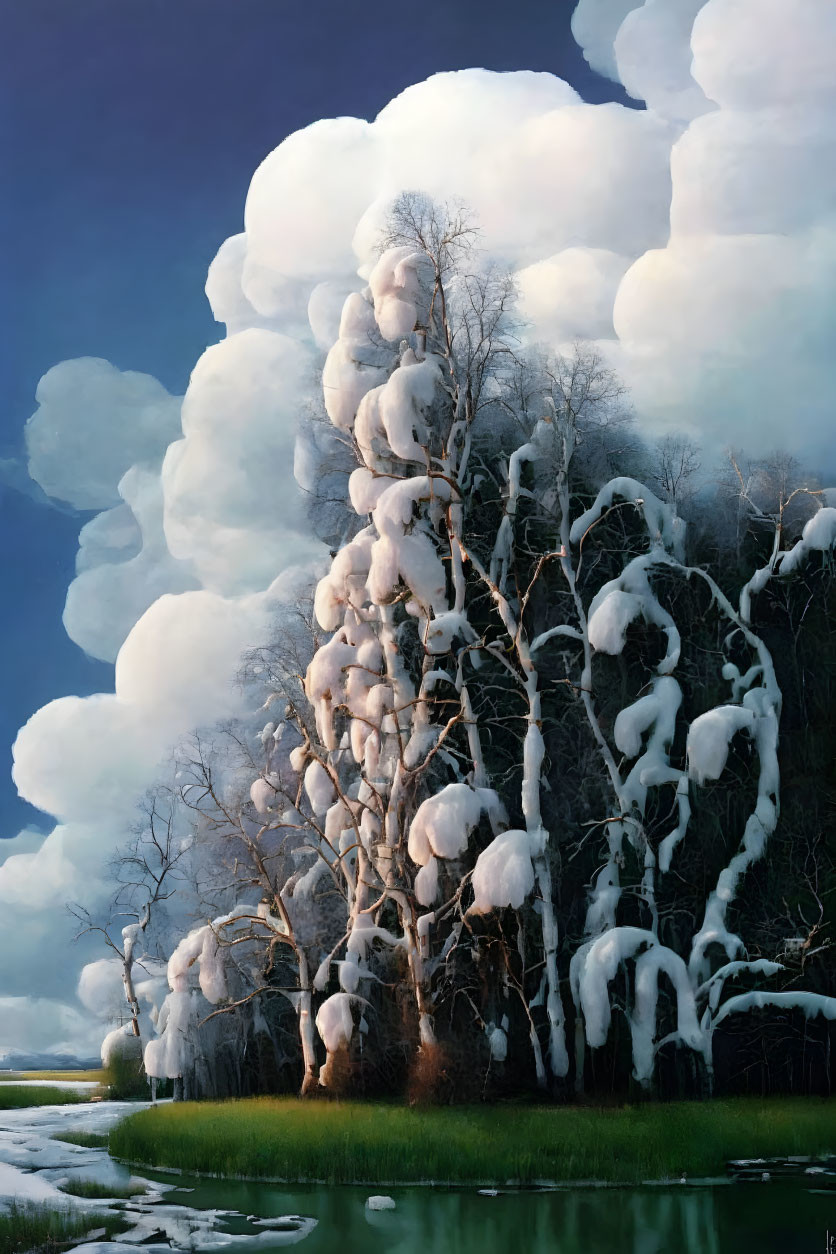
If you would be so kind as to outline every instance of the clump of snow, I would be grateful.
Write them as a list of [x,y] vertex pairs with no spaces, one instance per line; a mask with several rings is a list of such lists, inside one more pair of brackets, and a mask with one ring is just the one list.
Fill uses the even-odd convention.
[[590,643],[597,651],[612,655],[618,655],[623,651],[626,641],[626,632],[629,627],[642,612],[642,602],[636,595],[616,588],[611,591],[599,602],[592,607],[588,623],[588,634]]
[[812,551],[826,552],[836,547],[836,508],[829,506],[823,506],[808,520],[803,529],[801,538],[781,559],[780,574],[788,574],[798,569]]
[[416,897],[420,905],[427,906],[434,904],[438,895],[438,887],[439,865],[436,857],[432,856],[420,868],[415,877],[414,886]]
[[732,737],[741,729],[751,729],[755,721],[755,713],[745,706],[725,705],[706,712],[695,719],[690,726],[687,739],[687,752],[690,776],[699,783],[719,779],[725,767]]
[[[620,711],[616,718],[613,730],[614,740],[619,750],[628,758],[637,757],[641,751],[643,736],[652,728],[663,722],[660,750],[672,741],[675,730],[676,715],[683,699],[679,683],[669,675],[655,679],[651,692]],[[664,758],[659,764],[666,765]]]
[[335,631],[340,625],[346,608],[350,606],[361,607],[365,601],[367,580],[371,562],[371,549],[376,537],[373,529],[369,527],[363,530],[338,552],[327,575],[320,580],[316,589],[314,603],[315,617],[325,631]]
[[820,1015],[829,1020],[836,1020],[836,998],[814,993],[799,991],[755,991],[730,998],[722,1005],[714,1021],[715,1027],[731,1014],[744,1012],[767,1007],[774,1007],[782,1009],[797,1009],[802,1011],[808,1019]]
[[101,1049],[101,1058],[103,1066],[107,1067],[116,1059],[140,1060],[142,1056],[142,1045],[141,1038],[135,1035],[132,1030],[131,1024],[127,1024],[108,1033],[102,1042]]
[[665,656],[656,668],[659,674],[671,674],[679,660],[681,644],[680,634],[670,613],[662,607],[651,586],[648,575],[657,561],[662,562],[664,555],[654,550],[629,562],[618,578],[604,585],[593,598],[589,611],[588,635],[591,646],[601,652],[617,656],[624,649],[628,627],[638,618],[661,629],[667,637],[667,648]]
[[503,1027],[490,1023],[485,1027],[492,1059],[497,1062],[504,1062],[507,1057],[508,1042],[506,1032]]
[[354,470],[349,477],[349,497],[352,507],[358,515],[370,513],[375,509],[383,492],[398,481],[393,476],[382,474],[376,474],[371,470],[364,466]]
[[410,826],[408,842],[409,855],[416,864],[423,867],[434,857],[453,859],[461,856],[466,850],[471,832],[478,824],[483,812],[496,813],[501,804],[494,790],[482,788],[474,789],[468,783],[451,783],[425,800],[417,810]]
[[474,892],[474,909],[480,913],[486,913],[496,908],[508,907],[519,909],[534,887],[534,871],[531,852],[531,839],[528,831],[512,829],[498,835],[477,858],[472,877],[472,884]]
[[383,380],[387,363],[391,358],[391,349],[382,349],[376,345],[377,329],[372,302],[360,293],[351,293],[344,303],[340,326],[339,338],[327,354],[322,379],[325,409],[333,425],[342,430],[351,430],[362,398]]
[[396,1209],[396,1204],[394,1199],[389,1196],[383,1195],[373,1195],[368,1198],[365,1204],[368,1209],[372,1211],[382,1211]]
[[255,808],[259,814],[269,814],[280,801],[278,792],[279,780],[277,775],[269,773],[254,780],[250,788],[250,798]]
[[408,246],[389,248],[381,256],[369,275],[369,286],[374,303],[375,318],[384,338],[391,341],[398,340],[413,331],[417,321],[426,321],[426,312],[422,307],[425,301],[426,282],[429,278],[429,261],[426,254]]
[[405,354],[399,368],[393,372],[379,396],[379,412],[389,446],[394,454],[401,459],[426,464],[425,448],[428,434],[425,416],[435,397],[441,378],[440,364],[436,358],[428,358],[422,361],[410,360]]
[[335,1053],[349,1045],[353,1034],[354,1025],[351,1007],[351,995],[345,991],[331,995],[323,1002],[317,1012],[315,1021],[317,1030],[329,1053]]
[[623,926],[611,928],[601,936],[584,946],[573,956],[571,964],[571,977],[577,1003],[583,1012],[587,1043],[594,1049],[605,1043],[611,1020],[611,1010],[608,987],[622,963],[642,949],[656,943],[655,937],[644,929]]
[[593,505],[573,522],[570,532],[571,543],[579,544],[591,527],[619,500],[633,504],[642,512],[652,545],[666,548],[679,555],[684,538],[684,524],[671,505],[663,503],[643,484],[632,478],[622,476],[611,479],[599,492]]
[[322,763],[317,760],[312,760],[305,771],[304,782],[305,789],[315,814],[324,815],[334,801],[336,794],[334,783],[329,773]]

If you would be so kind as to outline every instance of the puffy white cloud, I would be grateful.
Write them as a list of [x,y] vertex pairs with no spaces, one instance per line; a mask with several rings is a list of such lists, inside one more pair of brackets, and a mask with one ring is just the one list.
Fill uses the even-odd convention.
[[614,49],[615,39],[624,20],[630,12],[639,7],[635,0],[579,0],[572,15],[571,26],[574,37],[583,50],[584,56],[591,68],[614,81],[620,81]]
[[836,99],[836,7],[827,0],[707,0],[696,19],[692,33],[693,75],[707,96],[725,108],[745,111],[777,108],[797,111],[832,107]]
[[26,855],[34,853],[43,843],[45,839],[45,833],[31,828],[26,828],[13,837],[0,840],[0,869],[11,856]]
[[[112,828],[76,827],[58,827],[47,838],[28,830],[0,843],[0,985],[0,995],[24,996],[36,991],[39,996],[64,1000],[67,988],[67,972],[90,957],[96,946],[89,935],[72,944],[77,926],[64,906],[81,897],[94,906],[105,889],[103,854],[113,840]],[[5,1030],[8,1023],[0,1018],[0,1045],[8,1046]]]
[[[242,233],[228,238],[222,245],[209,267],[205,290],[216,321],[226,323],[227,335],[234,335],[239,331],[257,327],[287,331],[298,336],[307,334],[305,301],[309,285],[304,279],[275,275],[257,261],[252,254],[248,256],[247,236]],[[246,279],[248,295],[243,290]]]
[[616,299],[614,317],[621,350],[619,359],[641,418],[652,428],[689,428],[712,453],[733,442],[757,454],[782,447],[809,461],[833,464],[831,397],[836,379],[831,347],[836,321],[834,286],[836,255],[836,147],[832,122],[836,75],[836,11],[831,4],[808,0],[792,5],[756,0],[708,0],[695,19],[692,36],[694,77],[719,108],[692,121],[672,149],[671,235],[666,248],[646,252],[625,275]]
[[[835,381],[831,347],[836,319],[833,264],[836,253],[836,8],[830,0],[650,0],[642,4],[606,0],[579,0],[572,24],[591,65],[617,78],[652,111],[673,121],[669,239],[634,258],[613,303],[617,340],[601,342],[632,391],[638,415],[649,430],[688,429],[713,454],[730,442],[760,454],[778,446],[809,462],[833,466],[831,397]],[[537,318],[556,337],[561,323],[539,306],[548,271],[532,270]]]
[[[499,74],[482,69],[438,74],[405,90],[381,111],[373,124],[345,118],[312,126],[286,139],[256,171],[247,197],[244,290],[259,311],[277,317],[288,279],[339,280],[355,268],[352,245],[362,261],[369,263],[387,205],[402,189],[417,189],[442,201],[465,200],[479,221],[482,246],[516,264],[537,260],[577,243],[635,253],[665,239],[669,196],[668,161],[671,132],[660,119],[615,105],[587,106],[569,85],[552,75],[522,71]],[[255,266],[263,291],[273,283],[274,300],[256,299],[246,277]]]
[[626,15],[614,39],[614,50],[619,78],[631,96],[646,102],[648,108],[668,118],[686,121],[714,107],[691,75],[692,56],[690,40],[694,20],[705,0],[646,0],[643,4]]
[[239,689],[236,678],[243,652],[265,642],[281,596],[270,592],[231,600],[205,590],[161,597],[139,621],[120,651],[116,664],[116,691],[118,699],[162,730],[176,728],[175,734],[214,720],[228,718],[246,708],[246,695]]
[[572,17],[572,30],[590,66],[598,72],[622,84],[630,95],[661,116],[683,123],[713,107],[692,74],[691,34],[694,20],[706,0],[579,0]]
[[[512,262],[531,262],[571,246],[584,245],[634,255],[665,239],[668,225],[670,127],[652,114],[630,110],[615,104],[595,106],[576,104],[535,117],[493,151],[494,175],[484,206],[473,197],[477,216],[484,225],[485,244]],[[479,154],[488,162],[488,151]]]
[[64,822],[87,824],[129,817],[172,746],[193,728],[238,714],[246,708],[246,698],[236,680],[242,653],[267,639],[272,618],[288,580],[263,594],[231,601],[205,590],[163,596],[150,607],[131,631],[116,660],[115,694],[58,698],[35,713],[20,731],[14,746],[14,778],[22,797]]
[[42,910],[62,907],[70,900],[82,894],[85,886],[78,864],[68,856],[66,841],[66,829],[58,826],[47,837],[27,830],[10,840],[3,841],[0,850],[0,902],[7,906],[17,905]]
[[88,697],[61,697],[37,711],[19,732],[13,750],[15,763],[12,774],[20,794],[34,805],[63,821],[93,821],[103,811],[125,815],[142,791],[160,755],[153,731],[137,716],[137,711],[111,694],[98,694]]
[[76,558],[76,572],[81,573],[103,564],[114,564],[130,560],[138,554],[142,547],[142,532],[137,518],[129,505],[124,503],[96,515],[82,527],[79,536],[79,547]]
[[35,392],[39,407],[28,421],[25,429],[30,475],[49,496],[65,501],[79,509],[103,509],[119,504],[117,485],[125,472],[136,462],[159,459],[169,442],[179,433],[179,399],[170,395],[158,380],[144,373],[120,371],[109,362],[96,358],[79,358],[58,363],[42,377]]
[[787,447],[815,464],[832,457],[832,397],[836,383],[836,361],[830,348],[836,329],[836,233],[824,229],[796,237],[768,235],[728,236],[691,236],[642,257],[626,275],[617,298],[614,321],[624,349],[624,366],[638,412],[657,430],[670,426],[690,429],[712,452],[737,442],[756,454]]
[[671,226],[674,239],[687,235],[786,235],[802,232],[836,211],[836,128],[816,114],[790,111],[748,112],[721,110],[697,119],[675,145],[672,154],[673,193],[671,207]]
[[[245,222],[247,257],[244,267],[244,291],[261,314],[273,314],[283,297],[282,280],[289,278],[317,280],[330,278],[350,268],[350,225],[358,220],[370,200],[369,189],[375,186],[379,158],[368,123],[352,117],[322,120],[290,136],[266,158],[253,177],[246,202]],[[274,291],[266,281],[250,284],[251,276],[276,275]]]
[[293,478],[293,455],[299,416],[316,389],[313,352],[285,334],[249,328],[208,349],[196,364],[183,405],[183,439],[170,446],[163,465],[165,535],[172,555],[192,562],[204,586],[229,594],[264,589],[286,565],[320,557],[325,550],[311,535],[305,517],[306,499]]
[[537,334],[557,345],[577,337],[592,340],[613,338],[613,302],[621,280],[630,263],[631,259],[605,249],[583,248],[568,248],[553,256],[522,269],[516,275],[521,313],[535,325]]
[[317,347],[326,353],[338,339],[344,304],[349,294],[357,291],[361,285],[356,276],[341,280],[327,280],[316,285],[311,292],[307,310],[309,322]]
[[63,618],[67,634],[88,653],[105,661],[114,661],[121,646],[134,624],[161,595],[198,587],[198,582],[189,563],[172,558],[166,544],[163,526],[163,504],[160,467],[133,466],[121,479],[118,490],[126,504],[97,516],[82,529],[77,564],[79,573],[68,589]]

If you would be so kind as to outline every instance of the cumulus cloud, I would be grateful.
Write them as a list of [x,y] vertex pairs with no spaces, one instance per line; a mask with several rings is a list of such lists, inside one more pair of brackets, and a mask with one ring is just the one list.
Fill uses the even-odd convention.
[[[342,293],[354,264],[367,276],[390,200],[404,186],[471,204],[481,228],[481,244],[514,268],[531,336],[562,347],[576,337],[593,339],[624,377],[648,434],[689,428],[711,454],[731,441],[754,449],[781,444],[812,459],[823,450],[832,373],[825,344],[832,332],[831,234],[836,213],[836,145],[832,126],[834,9],[823,0],[788,6],[776,0],[648,0],[643,4],[581,0],[573,22],[591,63],[613,75],[648,106],[645,111],[583,104],[571,88],[546,74],[444,73],[404,91],[370,123],[345,119],[308,128],[279,146],[256,173],[247,199],[246,230],[234,243],[241,275],[258,273],[259,295],[250,294],[261,315],[298,325],[300,289],[309,291],[309,320],[320,348],[334,329],[333,312],[324,326],[329,280]],[[246,538],[222,530],[211,560],[238,553]],[[236,586],[217,570],[213,585],[230,592]],[[306,182],[298,197],[288,193],[294,179]],[[786,428],[788,406],[797,413],[791,429]]]
[[836,384],[836,361],[830,349],[836,329],[836,233],[826,228],[801,235],[700,236],[673,240],[666,249],[644,255],[625,276],[616,301],[615,324],[624,352],[624,367],[638,411],[656,431],[669,425],[690,430],[703,445],[717,452],[729,443],[741,444],[756,455],[788,447],[812,465],[826,465],[833,457],[833,395]]
[[32,854],[42,845],[45,839],[45,834],[33,828],[26,828],[13,837],[0,840],[0,868],[10,857],[25,854]]
[[82,893],[83,883],[78,862],[78,848],[73,850],[75,858],[68,857],[65,828],[58,826],[47,836],[27,830],[4,842],[0,848],[0,903],[46,909],[64,906],[68,900]]
[[183,439],[170,446],[163,465],[164,520],[169,550],[176,558],[191,561],[204,586],[230,594],[264,589],[288,562],[302,562],[323,556],[325,548],[312,537],[305,516],[306,499],[293,478],[293,459],[298,421],[317,385],[311,348],[286,334],[250,327],[207,349],[195,367],[182,409]]
[[536,327],[537,334],[557,345],[578,338],[593,340],[613,338],[613,302],[621,280],[631,261],[629,257],[604,249],[573,247],[518,271],[517,276],[520,312]]
[[66,503],[77,509],[103,510],[81,529],[76,576],[68,591],[63,622],[70,638],[92,656],[113,662],[120,646],[140,616],[161,594],[200,586],[187,563],[173,559],[164,540],[160,461],[170,441],[180,434],[180,398],[174,397],[151,375],[121,371],[103,359],[81,358],[58,363],[43,376],[36,391],[39,407],[26,426],[30,495],[43,502]]
[[288,587],[287,576],[263,594],[231,600],[205,590],[163,596],[150,607],[129,634],[117,657],[114,694],[59,698],[36,712],[20,731],[13,748],[13,776],[19,792],[27,801],[66,823],[95,825],[104,817],[125,822],[154,778],[173,744],[194,728],[240,714],[246,707],[246,698],[236,681],[241,655],[268,638],[272,618]]
[[119,504],[118,484],[124,472],[137,462],[158,459],[172,439],[179,433],[179,399],[170,395],[158,380],[144,373],[120,371],[109,362],[99,358],[78,358],[58,363],[41,378],[36,391],[38,407],[25,426],[29,474],[47,494],[82,510],[107,508]]
[[691,74],[692,55],[689,40],[695,17],[702,7],[705,0],[645,0],[644,4],[627,14],[617,32],[613,45],[618,75],[629,94],[639,100],[645,101],[649,109],[672,119],[688,121],[713,107]]
[[159,465],[149,466],[138,465],[129,468],[117,486],[125,504],[97,515],[80,533],[76,577],[68,589],[63,618],[66,634],[88,653],[105,661],[114,662],[120,647],[141,615],[162,595],[197,588],[200,584],[189,563],[173,557],[167,547],[163,526],[163,499]]
[[832,106],[836,99],[836,10],[828,0],[707,0],[695,19],[691,43],[694,61],[693,75],[708,97],[725,109],[749,111],[762,109],[797,110]]
[[[400,93],[370,124],[353,118],[314,124],[283,142],[255,173],[247,198],[245,275],[254,266],[266,291],[272,274],[277,295],[276,302],[256,301],[244,282],[245,289],[262,313],[278,314],[280,291],[290,278],[313,282],[343,278],[354,271],[358,259],[368,263],[386,207],[403,188],[416,188],[442,201],[462,199],[471,206],[480,224],[483,247],[513,263],[534,262],[571,245],[585,244],[634,253],[665,240],[669,194],[668,165],[671,131],[662,119],[615,105],[587,106],[569,85],[551,75],[524,71],[502,74],[481,70],[441,73]],[[618,198],[622,212],[614,212],[612,198]]]
[[[836,317],[833,268],[836,245],[836,143],[832,119],[836,96],[836,8],[826,0],[663,0],[579,0],[572,26],[591,66],[617,80],[671,126],[669,230],[666,240],[634,256],[613,298],[614,338],[607,327],[599,343],[629,385],[639,418],[649,433],[688,429],[711,454],[732,442],[756,454],[783,447],[805,461],[834,468],[831,397],[836,379],[831,348]],[[524,296],[533,298],[534,321],[556,338],[564,323],[542,307],[549,266],[522,276]]]
[[582,49],[586,60],[593,70],[617,82],[619,77],[614,47],[616,37],[625,18],[638,7],[635,0],[579,0],[572,15],[571,26],[574,37]]
[[[832,121],[836,87],[836,12],[826,0],[802,0],[793,6],[774,0],[707,0],[687,22],[688,4],[679,5],[679,35],[671,25],[667,35],[680,40],[680,55],[671,58],[660,44],[658,62],[681,65],[690,57],[692,75],[712,109],[690,121],[672,147],[670,236],[665,248],[644,253],[625,275],[615,299],[616,356],[647,429],[687,428],[712,452],[732,442],[758,453],[780,446],[811,462],[832,464],[832,395],[836,374],[830,349],[836,318],[833,295],[836,252],[836,149]],[[652,7],[650,1],[625,19],[614,41],[620,70],[624,32]],[[649,82],[655,74],[653,49],[645,48],[644,70]]]

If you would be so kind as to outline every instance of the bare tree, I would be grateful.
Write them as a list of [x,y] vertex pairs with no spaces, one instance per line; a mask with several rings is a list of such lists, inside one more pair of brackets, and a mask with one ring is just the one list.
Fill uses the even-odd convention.
[[699,446],[688,437],[680,434],[670,434],[657,441],[655,448],[655,460],[653,479],[658,486],[662,499],[671,504],[679,511],[687,510],[698,487],[695,479],[701,467]]
[[141,817],[127,844],[116,852],[110,864],[116,887],[104,920],[97,920],[85,906],[75,903],[69,906],[70,912],[80,925],[76,937],[91,933],[99,934],[122,966],[122,979],[133,1035],[141,1039],[140,1018],[141,1010],[135,987],[134,972],[144,959],[161,956],[148,954],[146,948],[151,923],[160,908],[176,890],[188,844],[175,834],[173,797],[167,790],[161,789],[147,797],[141,809]]

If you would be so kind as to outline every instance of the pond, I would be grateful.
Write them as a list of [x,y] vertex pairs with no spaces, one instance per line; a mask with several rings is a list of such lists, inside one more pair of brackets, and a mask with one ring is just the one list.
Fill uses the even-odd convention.
[[[367,1254],[372,1250],[395,1254],[664,1254],[803,1254],[824,1251],[827,1229],[836,1230],[836,1178],[824,1172],[793,1180],[697,1183],[621,1188],[591,1186],[529,1191],[404,1187],[288,1186],[132,1171],[110,1159],[106,1151],[68,1145],[50,1138],[65,1129],[105,1130],[128,1109],[121,1103],[103,1103],[95,1107],[45,1107],[0,1113],[0,1196],[11,1194],[68,1201],[56,1186],[70,1177],[102,1181],[102,1194],[135,1186],[147,1191],[130,1199],[103,1204],[121,1211],[132,1227],[118,1242],[89,1241],[80,1247],[87,1254],[115,1254],[141,1242],[145,1254],[175,1249],[269,1251],[300,1244],[307,1254]],[[373,1209],[367,1204],[370,1195],[386,1195],[395,1203],[392,1209]],[[101,1211],[103,1203],[72,1199],[75,1204]]]
[[836,1225],[836,1196],[787,1183],[633,1188],[580,1188],[534,1193],[507,1192],[488,1197],[475,1191],[394,1188],[387,1191],[396,1203],[394,1211],[370,1211],[365,1203],[370,1191],[347,1187],[290,1189],[240,1183],[188,1181],[196,1190],[187,1197],[191,1207],[223,1207],[261,1216],[297,1214],[315,1218],[318,1226],[304,1239],[305,1254],[366,1254],[371,1249],[403,1254],[425,1251],[435,1254],[593,1254],[705,1254],[800,1254],[824,1250],[827,1224]]

